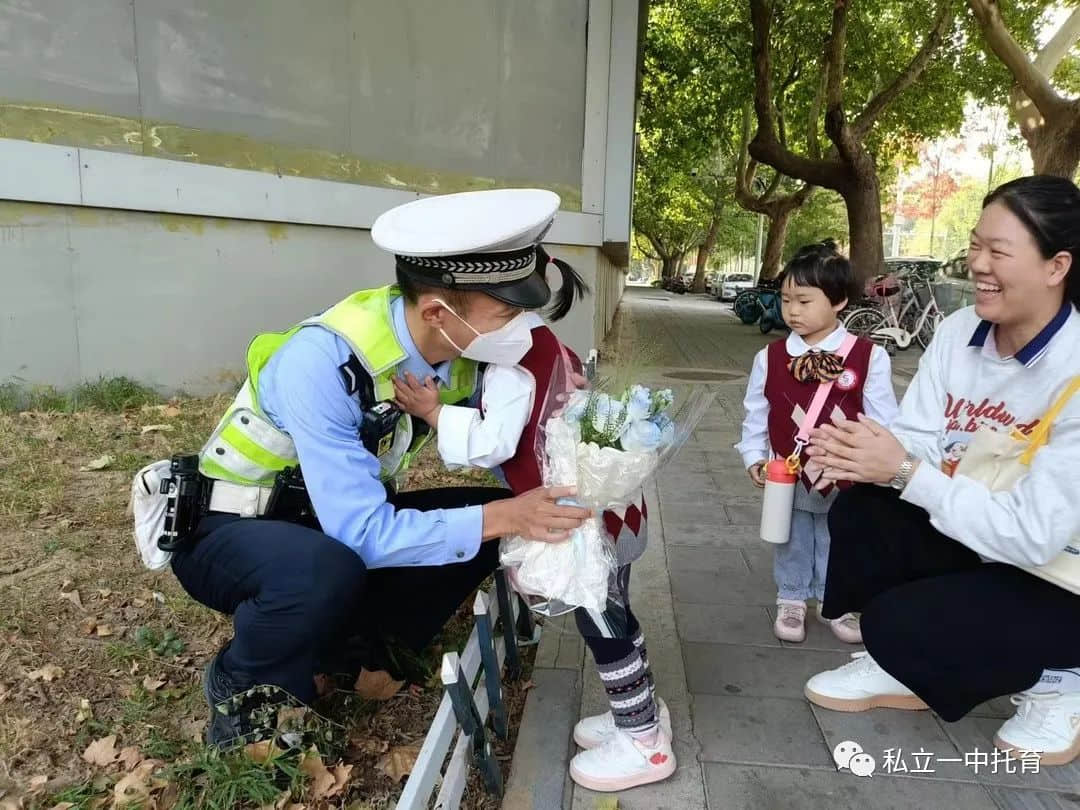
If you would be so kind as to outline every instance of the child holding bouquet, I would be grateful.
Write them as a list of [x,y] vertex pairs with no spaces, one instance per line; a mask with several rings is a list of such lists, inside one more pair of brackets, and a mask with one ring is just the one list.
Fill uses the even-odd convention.
[[745,412],[741,441],[736,446],[755,485],[764,487],[764,468],[769,458],[799,457],[802,467],[796,487],[789,542],[775,545],[774,576],[778,591],[775,636],[783,641],[802,642],[805,638],[806,599],[816,598],[818,619],[829,624],[835,636],[846,643],[862,643],[858,617],[850,613],[830,621],[821,617],[829,550],[827,514],[837,494],[835,486],[816,488],[821,471],[810,464],[797,438],[820,386],[832,384],[811,428],[832,420],[836,413],[853,420],[861,412],[887,426],[899,411],[892,384],[890,359],[884,349],[864,339],[851,336],[837,318],[855,287],[853,268],[830,240],[801,248],[782,272],[781,301],[783,316],[792,333],[785,339],[773,343],[756,354],[744,402]]
[[[671,721],[666,705],[656,695],[641,627],[629,604],[630,564],[645,551],[647,515],[643,499],[639,505],[631,505],[621,514],[607,510],[603,516],[604,529],[615,541],[615,571],[607,581],[607,600],[596,608],[578,607],[574,610],[575,622],[594,658],[611,707],[609,712],[580,720],[574,730],[574,740],[584,749],[571,760],[571,776],[578,784],[596,791],[618,791],[665,779],[673,773],[677,764],[672,750]],[[479,408],[439,405],[436,384],[408,377],[395,382],[396,401],[403,410],[438,428],[438,449],[446,465],[490,467],[516,493],[540,486],[544,478],[536,448],[538,434],[547,420],[545,393],[564,392],[584,383],[580,360],[562,345],[537,312],[519,314],[529,327],[530,344],[516,362],[486,367]],[[586,289],[578,274],[561,260],[552,260],[563,276],[560,298],[550,316],[554,321],[568,313],[576,291],[579,297]],[[638,425],[636,438],[643,445],[659,439],[662,422],[654,429]],[[656,397],[639,388],[637,407],[652,408]],[[573,395],[564,407],[584,410],[587,396]],[[631,446],[636,437],[625,437]]]

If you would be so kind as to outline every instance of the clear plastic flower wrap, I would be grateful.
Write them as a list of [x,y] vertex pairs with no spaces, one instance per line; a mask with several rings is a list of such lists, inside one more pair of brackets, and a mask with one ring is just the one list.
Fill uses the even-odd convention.
[[615,543],[605,529],[602,517],[604,510],[622,511],[640,501],[643,484],[676,454],[715,397],[715,392],[700,387],[690,390],[672,416],[675,397],[669,389],[654,391],[636,384],[616,393],[578,389],[574,384],[574,365],[566,353],[556,363],[542,409],[535,451],[544,486],[576,486],[577,494],[569,502],[592,509],[594,514],[565,541],[551,543],[518,536],[503,539],[500,558],[515,589],[525,597],[534,611],[555,616],[580,606],[602,612],[607,599],[608,581],[616,567]]

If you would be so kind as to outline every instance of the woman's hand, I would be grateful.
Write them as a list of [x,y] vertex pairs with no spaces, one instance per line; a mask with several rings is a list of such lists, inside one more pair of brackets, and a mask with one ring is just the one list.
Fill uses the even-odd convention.
[[406,372],[404,379],[396,376],[393,379],[395,394],[395,402],[402,411],[425,421],[433,428],[437,427],[438,418],[441,408],[437,384],[429,377],[422,383],[410,373]]
[[811,438],[807,453],[814,463],[824,468],[820,481],[821,488],[836,481],[849,481],[858,483],[889,484],[896,475],[907,454],[906,450],[890,431],[861,413],[855,421],[843,419],[830,425],[822,425],[811,432]]

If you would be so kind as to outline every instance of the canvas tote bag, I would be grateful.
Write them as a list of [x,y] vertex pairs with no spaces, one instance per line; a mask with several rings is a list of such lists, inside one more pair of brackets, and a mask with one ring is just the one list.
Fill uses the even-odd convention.
[[[1069,401],[1080,389],[1080,377],[1075,377],[1028,436],[1014,429],[1011,433],[997,432],[982,426],[976,432],[964,455],[954,471],[954,475],[962,475],[986,485],[992,492],[1011,489],[1028,471],[1035,453],[1048,442],[1052,424]],[[1017,566],[1080,596],[1080,538],[1073,538],[1060,554],[1042,566]]]

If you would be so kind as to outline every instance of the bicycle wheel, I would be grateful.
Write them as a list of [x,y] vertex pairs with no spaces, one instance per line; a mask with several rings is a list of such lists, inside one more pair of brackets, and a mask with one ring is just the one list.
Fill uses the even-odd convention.
[[874,333],[879,329],[887,326],[887,320],[884,314],[873,308],[860,308],[851,312],[844,321],[845,328],[854,335],[873,340]]
[[921,346],[925,351],[930,344],[937,327],[944,318],[940,310],[935,309],[933,313],[928,316],[923,323],[922,327],[917,331],[916,338]]
[[743,323],[749,325],[755,323],[760,317],[763,311],[763,308],[758,298],[757,290],[745,290],[738,295],[735,300],[733,306],[735,313]]

